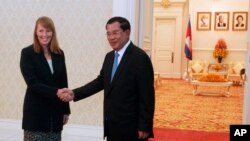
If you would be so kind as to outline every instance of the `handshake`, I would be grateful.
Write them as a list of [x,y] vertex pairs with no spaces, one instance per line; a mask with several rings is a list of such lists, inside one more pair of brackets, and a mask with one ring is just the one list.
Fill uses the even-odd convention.
[[58,98],[63,101],[65,102],[69,102],[73,100],[74,99],[74,95],[73,91],[67,88],[61,88],[63,89],[58,89],[57,94]]

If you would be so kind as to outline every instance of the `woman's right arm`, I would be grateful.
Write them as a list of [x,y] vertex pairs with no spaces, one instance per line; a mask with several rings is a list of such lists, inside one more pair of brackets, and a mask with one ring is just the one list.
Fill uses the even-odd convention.
[[29,90],[35,94],[38,94],[46,98],[52,99],[57,98],[57,95],[56,95],[58,88],[49,86],[44,84],[39,81],[36,73],[35,72],[35,67],[33,67],[37,64],[34,64],[33,58],[34,56],[33,52],[28,48],[24,48],[21,53],[20,66],[21,72]]

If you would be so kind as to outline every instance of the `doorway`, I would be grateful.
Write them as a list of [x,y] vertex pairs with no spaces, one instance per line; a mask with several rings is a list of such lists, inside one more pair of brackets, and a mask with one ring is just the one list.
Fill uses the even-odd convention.
[[175,40],[176,30],[175,32],[176,26],[176,20],[173,18],[156,18],[155,23],[155,36],[154,34],[155,40],[155,46],[154,50],[155,56],[154,54],[155,66],[155,71],[159,72],[163,77],[172,77],[173,72],[174,74],[175,55],[174,49],[175,47]]

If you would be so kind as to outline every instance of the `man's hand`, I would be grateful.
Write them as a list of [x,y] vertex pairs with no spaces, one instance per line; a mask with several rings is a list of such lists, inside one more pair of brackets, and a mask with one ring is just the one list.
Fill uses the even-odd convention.
[[139,136],[138,139],[143,139],[147,138],[149,134],[146,132],[142,131],[138,131]]

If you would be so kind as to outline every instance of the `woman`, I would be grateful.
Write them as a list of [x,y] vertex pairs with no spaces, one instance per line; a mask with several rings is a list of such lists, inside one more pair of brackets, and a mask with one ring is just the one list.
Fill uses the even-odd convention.
[[63,102],[57,97],[57,93],[59,93],[61,88],[68,87],[66,67],[65,60],[63,52],[60,48],[57,40],[55,28],[53,21],[48,17],[43,16],[39,18],[36,22],[34,33],[34,40],[33,44],[23,49],[22,50],[21,55],[20,66],[22,74],[27,85],[26,93],[24,99],[23,116],[22,127],[24,130],[24,141],[61,141],[61,132],[63,128],[63,125],[67,123],[70,111],[69,103]]
[[238,15],[236,18],[237,22],[236,27],[244,27],[244,25],[243,20],[244,20],[242,15]]

